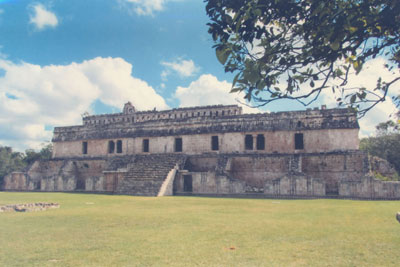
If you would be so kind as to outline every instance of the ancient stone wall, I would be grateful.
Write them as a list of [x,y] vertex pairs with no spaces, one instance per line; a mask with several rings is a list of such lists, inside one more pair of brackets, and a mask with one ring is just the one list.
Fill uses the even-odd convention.
[[37,161],[25,172],[14,172],[6,177],[4,185],[4,190],[36,191],[73,191],[77,190],[98,191],[103,191],[103,171],[106,167],[106,161],[103,159],[95,160],[97,159],[74,159],[55,159],[53,160]]
[[[76,141],[54,142],[54,157],[88,157],[126,155],[157,153],[175,153],[175,142],[176,138],[182,138],[182,153],[188,154],[219,153],[305,153],[321,152],[347,149],[358,150],[358,129],[329,129],[327,130],[300,131],[294,132],[286,131],[262,132],[222,133],[190,135],[152,137],[130,138],[114,138],[98,140],[85,140],[87,143],[87,154],[82,153],[82,146],[83,141]],[[302,133],[304,137],[304,148],[299,150],[295,148],[295,133]],[[118,154],[116,149],[111,153],[109,153],[109,142],[113,141],[115,145],[119,139],[122,143],[122,152]],[[253,138],[253,149],[246,149],[245,142],[246,135],[251,135]],[[257,135],[263,135],[265,140],[263,149],[257,149]],[[212,151],[212,137],[217,135],[218,141],[218,150]],[[143,151],[143,143],[145,139],[148,140],[149,146],[148,152]]]
[[378,180],[373,177],[368,175],[364,177],[360,180],[343,180],[339,182],[339,195],[345,197],[365,198],[370,199],[400,199],[400,182],[396,181],[382,181]]
[[[180,166],[173,184],[175,193],[211,194],[250,194],[257,193],[269,196],[308,196],[313,197],[335,195],[342,197],[351,197],[377,199],[400,199],[400,182],[385,182],[373,179],[369,174],[368,156],[360,151],[337,151],[326,153],[274,154],[206,154],[186,156],[186,164],[176,165],[184,159],[175,154],[163,154],[143,156],[139,155],[131,156],[89,159],[58,159],[35,162],[26,173],[15,172],[5,177],[5,190],[31,191],[35,190],[46,191],[92,191],[131,194],[145,194],[146,186],[151,184],[151,195],[158,193],[169,171],[176,166]],[[124,188],[124,184],[130,184],[130,188]]]
[[[189,154],[207,153],[211,151],[211,137],[218,136],[218,148],[213,150],[223,153],[238,153],[261,150],[260,153],[294,153],[297,149],[301,152],[319,152],[343,149],[358,149],[358,125],[355,114],[345,109],[319,110],[314,110],[265,114],[252,114],[236,115],[241,109],[236,106],[214,106],[210,107],[178,109],[170,111],[154,111],[149,116],[153,118],[148,120],[133,119],[127,120],[124,116],[129,116],[140,113],[135,112],[131,114],[120,113],[100,116],[108,117],[110,123],[93,123],[98,116],[93,116],[84,121],[84,126],[55,127],[53,139],[54,145],[54,157],[73,157],[112,156],[116,154],[161,153],[175,153],[175,138],[181,138],[183,143],[183,152]],[[266,144],[260,148],[256,146],[257,135],[263,135]],[[304,134],[299,148],[295,146],[295,134]],[[253,138],[253,145],[249,147],[245,145],[246,134]],[[143,148],[145,138],[150,142],[148,152]],[[177,112],[186,114],[176,118],[169,116]],[[114,146],[119,142],[121,146],[119,152]],[[113,150],[111,152],[109,142],[113,142]],[[201,115],[210,111],[211,116]],[[170,114],[164,119],[164,114]]]
[[[179,173],[175,179],[174,184],[174,193],[183,193],[206,194],[241,194],[245,193],[245,183],[242,181],[229,178],[224,175],[218,175],[214,172],[183,172]],[[185,180],[191,180],[191,191],[185,184]]]
[[287,175],[281,178],[266,181],[264,187],[264,194],[274,196],[326,196],[325,187],[325,183],[323,179],[314,178],[308,177],[304,175]]
[[83,125],[100,125],[144,122],[166,120],[170,120],[190,118],[219,117],[239,115],[242,114],[242,108],[235,105],[216,105],[212,106],[191,107],[160,111],[153,110],[149,111],[135,111],[132,105],[133,110],[130,111],[129,107],[124,107],[124,111],[121,113],[87,116],[83,118]]

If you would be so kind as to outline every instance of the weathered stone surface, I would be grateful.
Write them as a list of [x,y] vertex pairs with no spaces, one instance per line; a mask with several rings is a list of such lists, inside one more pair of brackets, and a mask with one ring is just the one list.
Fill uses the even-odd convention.
[[390,178],[394,177],[398,174],[397,173],[393,166],[387,161],[378,157],[370,157],[370,160],[371,170],[373,173],[377,173],[383,176]]
[[383,181],[375,179],[372,175],[365,175],[361,179],[353,180],[343,180],[339,181],[339,196],[352,197],[364,198],[377,199],[400,199],[400,182],[388,181]]
[[[26,172],[16,172],[4,177],[4,190],[82,191],[154,196],[159,194],[161,186],[165,184],[164,191],[180,193],[207,194],[249,194],[295,196],[333,196],[400,199],[400,182],[380,182],[367,175],[376,169],[390,174],[390,168],[378,161],[370,163],[366,154],[358,150],[358,124],[355,113],[347,109],[328,109],[257,114],[242,114],[241,108],[235,105],[184,108],[162,111],[138,111],[128,102],[121,113],[83,117],[83,126],[55,127],[53,140],[54,144],[53,159],[35,162]],[[172,169],[176,176],[165,181]]]
[[14,212],[12,211],[21,212],[26,212],[43,211],[49,209],[59,208],[61,206],[57,203],[48,203],[38,202],[38,203],[18,204],[12,204],[8,205],[0,206],[0,212]]

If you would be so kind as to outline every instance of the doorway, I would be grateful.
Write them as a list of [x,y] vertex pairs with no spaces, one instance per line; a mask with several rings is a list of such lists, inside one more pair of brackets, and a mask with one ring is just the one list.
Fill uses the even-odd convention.
[[191,192],[193,191],[192,184],[192,175],[184,175],[183,178],[184,182],[183,180],[183,191],[186,192]]

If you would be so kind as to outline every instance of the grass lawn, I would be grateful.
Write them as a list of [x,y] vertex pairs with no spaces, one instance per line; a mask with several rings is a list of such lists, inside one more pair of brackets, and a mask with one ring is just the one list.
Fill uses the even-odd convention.
[[19,213],[0,213],[0,266],[311,266],[400,266],[400,225],[395,218],[396,211],[400,211],[400,201],[304,200],[236,199],[199,198],[195,197],[172,197],[152,198],[124,196],[54,193],[18,193],[0,192],[0,205],[37,202],[58,202],[61,208],[41,212]]

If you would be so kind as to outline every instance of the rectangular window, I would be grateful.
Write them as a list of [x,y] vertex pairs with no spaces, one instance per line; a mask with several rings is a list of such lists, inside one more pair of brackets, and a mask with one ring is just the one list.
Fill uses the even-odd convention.
[[122,140],[117,140],[117,153],[122,153]]
[[219,149],[219,141],[218,136],[212,136],[211,143],[211,149],[214,151],[218,151]]
[[295,136],[295,148],[296,150],[300,149],[304,149],[304,146],[303,133],[296,133]]
[[248,150],[253,150],[253,136],[251,135],[246,135],[245,138],[245,149]]
[[149,152],[149,139],[143,139],[143,152]]
[[114,153],[115,148],[115,144],[114,141],[109,141],[108,146],[108,153]]
[[182,138],[175,138],[175,152],[182,152]]
[[85,140],[83,143],[82,141],[82,152],[83,154],[87,154],[88,152],[88,144]]
[[265,148],[265,139],[264,135],[260,134],[258,135],[257,136],[256,144],[257,150],[264,150]]

